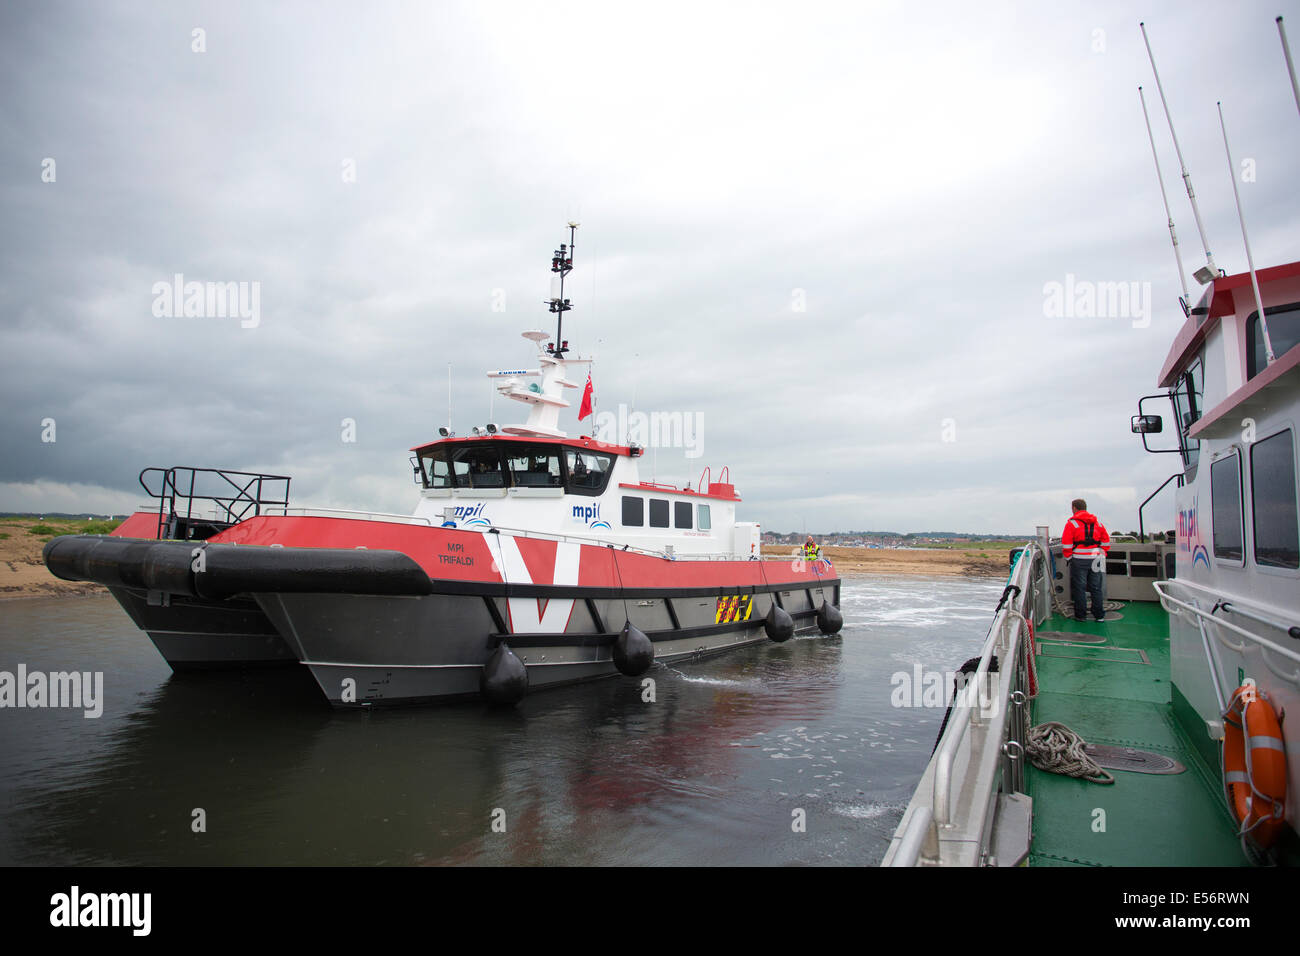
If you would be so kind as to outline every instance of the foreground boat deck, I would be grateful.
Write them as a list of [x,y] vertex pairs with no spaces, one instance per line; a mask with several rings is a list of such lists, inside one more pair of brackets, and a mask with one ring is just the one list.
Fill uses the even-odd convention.
[[[1031,866],[1248,866],[1222,795],[1218,766],[1211,767],[1176,719],[1171,694],[1168,619],[1158,603],[1130,602],[1120,607],[1121,620],[1081,623],[1054,614],[1039,630],[1104,636],[1104,642],[1084,645],[1042,640],[1036,661],[1039,693],[1033,704],[1032,724],[1059,720],[1092,744],[1103,744],[1151,751],[1177,760],[1187,768],[1180,774],[1160,775],[1114,770],[1115,784],[1102,785],[1028,768],[1026,785],[1034,806],[1033,840],[1028,861]],[[1096,830],[1103,818],[1097,811],[1104,810],[1104,833]]]

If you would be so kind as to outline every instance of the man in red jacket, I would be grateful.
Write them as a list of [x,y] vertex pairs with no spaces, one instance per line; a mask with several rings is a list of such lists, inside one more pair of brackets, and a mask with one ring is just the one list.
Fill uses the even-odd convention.
[[1063,555],[1069,565],[1071,590],[1074,607],[1074,621],[1085,621],[1090,595],[1093,615],[1098,622],[1104,619],[1104,583],[1103,574],[1106,556],[1110,547],[1110,539],[1107,530],[1097,518],[1086,510],[1086,501],[1076,498],[1072,503],[1073,517],[1067,521],[1062,534]]

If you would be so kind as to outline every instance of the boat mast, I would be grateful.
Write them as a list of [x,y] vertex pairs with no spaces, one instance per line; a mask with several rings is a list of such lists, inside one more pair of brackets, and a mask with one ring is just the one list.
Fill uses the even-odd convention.
[[1229,168],[1247,259],[1250,277],[1256,303],[1259,322],[1265,348],[1266,364],[1271,366],[1276,360],[1269,336],[1261,294],[1250,248],[1237,183],[1237,176],[1228,141],[1221,103],[1217,104]]
[[1173,125],[1172,120],[1146,32],[1143,21],[1140,26],[1170,130],[1181,171],[1207,261],[1207,266],[1195,272],[1194,277],[1203,284],[1212,280],[1218,273],[1218,269],[1213,260],[1191,181]]
[[567,344],[562,337],[562,324],[564,312],[572,308],[570,300],[564,297],[564,281],[573,267],[573,251],[576,245],[575,236],[579,223],[570,221],[567,225],[570,229],[570,240],[567,245],[562,243],[552,256],[552,272],[558,275],[558,291],[553,281],[552,297],[548,303],[550,312],[557,315],[557,330],[555,343],[546,350],[561,359],[568,350]]
[[1296,72],[1283,24],[1283,17],[1279,15],[1276,20],[1282,44],[1295,99],[1298,111],[1300,111],[1300,86],[1297,82]]
[[1143,88],[1139,85],[1139,92],[1145,121],[1151,145],[1163,203],[1166,211],[1169,231],[1177,265],[1178,274],[1183,294],[1182,302],[1185,313],[1190,306],[1190,297],[1185,279],[1185,274],[1174,223],[1168,202],[1148,113],[1143,92]]

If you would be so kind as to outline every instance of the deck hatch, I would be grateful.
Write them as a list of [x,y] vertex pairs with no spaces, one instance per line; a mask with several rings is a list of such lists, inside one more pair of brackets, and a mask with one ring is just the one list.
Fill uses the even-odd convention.
[[1034,634],[1036,640],[1088,644],[1105,642],[1106,637],[1102,635],[1077,632],[1047,631],[1040,631]]
[[1039,645],[1038,654],[1044,657],[1149,665],[1150,661],[1142,649],[1089,646],[1085,644],[1044,643]]
[[1177,760],[1154,752],[1124,747],[1088,744],[1084,747],[1086,752],[1100,766],[1107,769],[1153,774],[1176,774],[1184,772],[1186,768]]

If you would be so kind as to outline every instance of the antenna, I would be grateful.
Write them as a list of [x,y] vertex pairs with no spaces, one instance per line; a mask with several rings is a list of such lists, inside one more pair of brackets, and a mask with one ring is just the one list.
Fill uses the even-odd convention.
[[1173,125],[1171,116],[1155,64],[1149,41],[1146,34],[1144,21],[1140,26],[1157,85],[1161,100],[1168,123],[1188,195],[1207,261],[1207,266],[1195,272],[1194,276],[1202,285],[1213,279],[1218,271],[1212,256],[1196,200],[1190,176],[1183,158]]
[[548,300],[549,311],[557,316],[557,331],[554,346],[546,350],[558,358],[562,358],[563,354],[568,351],[567,344],[562,337],[562,329],[563,313],[572,308],[570,300],[564,297],[564,281],[573,268],[573,251],[576,245],[575,239],[576,229],[580,224],[571,220],[567,224],[570,229],[570,240],[568,244],[563,244],[553,253],[552,272],[558,275],[558,292],[553,284],[553,297]]
[[1268,331],[1263,304],[1249,243],[1237,185],[1237,176],[1228,141],[1221,103],[1217,104],[1233,189],[1247,257],[1249,271],[1265,348],[1266,362],[1269,366],[1276,361]]
[[1295,67],[1292,58],[1283,23],[1283,17],[1279,15],[1276,19],[1286,62],[1298,110],[1300,110],[1300,86],[1297,82]]
[[448,362],[448,410],[447,427],[450,433],[452,425],[452,365]]
[[1173,249],[1176,259],[1178,275],[1182,289],[1183,296],[1181,302],[1186,313],[1191,301],[1185,279],[1185,275],[1174,222],[1168,202],[1148,113],[1143,92],[1143,88],[1139,85],[1139,92],[1145,121],[1150,141],[1162,198],[1168,221],[1168,225]]

